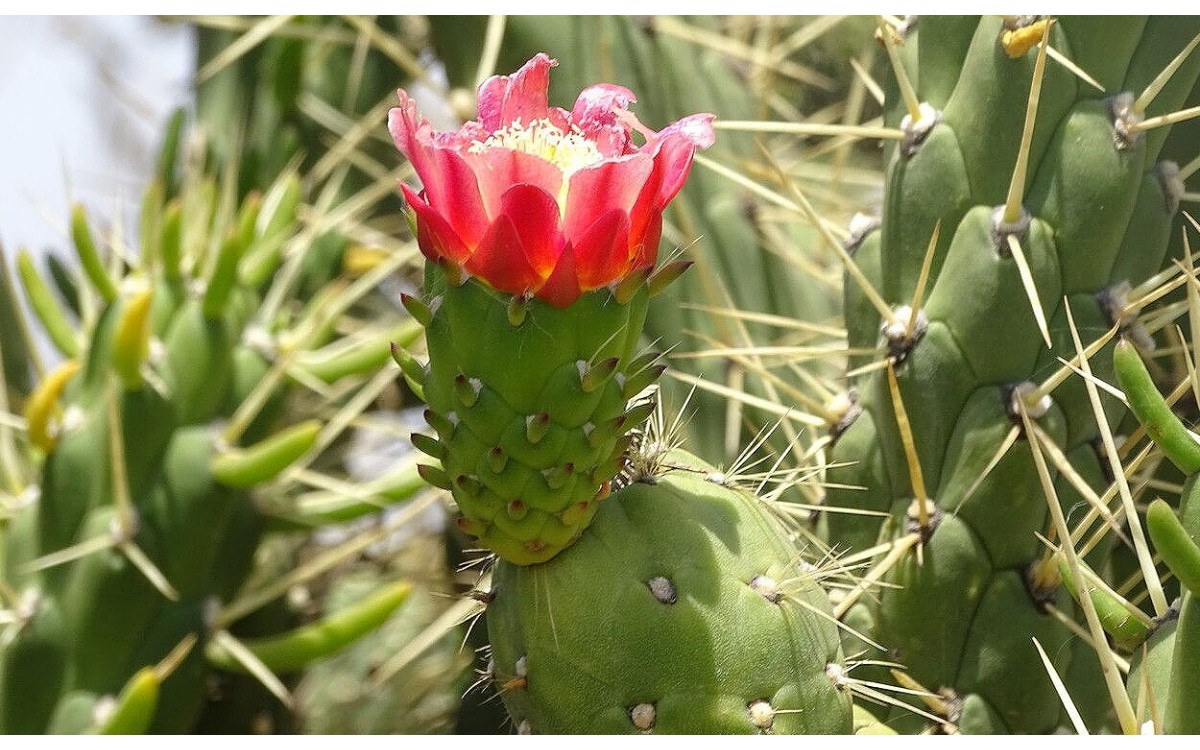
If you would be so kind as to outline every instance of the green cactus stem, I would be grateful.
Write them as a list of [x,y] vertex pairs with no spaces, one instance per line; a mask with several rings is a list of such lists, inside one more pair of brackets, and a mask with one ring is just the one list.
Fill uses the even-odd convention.
[[715,482],[713,468],[682,451],[660,456],[661,470],[613,493],[578,542],[549,562],[526,567],[499,561],[493,575],[487,622],[492,649],[491,676],[520,733],[849,733],[852,728],[850,695],[842,680],[847,668],[827,599],[809,566],[800,560],[783,524],[755,497]]

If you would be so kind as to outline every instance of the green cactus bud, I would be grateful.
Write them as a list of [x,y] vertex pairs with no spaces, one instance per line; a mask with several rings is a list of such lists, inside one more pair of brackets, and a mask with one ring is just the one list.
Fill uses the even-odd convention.
[[205,317],[211,320],[220,318],[226,312],[226,306],[230,301],[237,279],[237,269],[245,246],[241,237],[234,232],[221,245],[213,270],[204,293],[202,307]]
[[[300,670],[313,661],[333,654],[381,625],[400,606],[408,599],[413,587],[410,582],[402,581],[387,586],[353,606],[341,610],[315,623],[278,635],[246,641],[243,646],[274,673],[290,673]],[[206,646],[205,656],[212,665],[228,671],[245,672],[245,667],[219,642],[213,641]]]
[[1194,595],[1200,595],[1200,546],[1184,527],[1169,505],[1161,499],[1157,499],[1149,505],[1146,514],[1146,527],[1155,548],[1186,590]]
[[[481,542],[522,564],[550,558],[579,533],[594,511],[562,515],[566,509],[591,502],[605,481],[619,470],[616,439],[650,414],[653,403],[638,405],[627,415],[623,384],[630,376],[647,385],[659,371],[631,355],[647,302],[645,290],[626,304],[619,304],[607,289],[585,294],[571,306],[560,310],[537,298],[522,303],[522,320],[513,325],[511,297],[500,296],[473,280],[454,286],[431,265],[428,296],[440,302],[426,305],[431,315],[426,333],[431,365],[423,387],[430,407],[428,418],[445,450],[443,474],[427,470],[433,484],[451,489],[464,515],[482,522],[471,526],[485,530]],[[470,493],[452,477],[471,477]]]
[[48,453],[54,450],[57,443],[58,431],[61,427],[62,412],[59,400],[71,379],[79,372],[81,366],[76,360],[69,360],[63,363],[39,383],[27,402],[25,410],[25,416],[29,431],[30,441],[39,448]]
[[151,327],[151,307],[153,300],[153,288],[148,287],[132,295],[123,309],[115,330],[112,347],[112,365],[126,390],[137,390],[143,386],[142,366],[149,354]]
[[1135,347],[1128,340],[1121,340],[1116,345],[1113,356],[1116,376],[1125,394],[1131,410],[1145,428],[1147,433],[1179,469],[1189,474],[1200,472],[1200,444],[1184,426],[1160,394]]
[[181,205],[178,200],[174,200],[167,204],[164,214],[160,250],[160,259],[164,278],[168,281],[176,281],[181,278],[182,238],[182,212]]
[[125,735],[144,734],[150,726],[157,707],[161,681],[154,669],[147,667],[139,670],[133,675],[117,697],[101,723],[96,729],[94,733],[106,735]]
[[77,358],[80,350],[78,341],[63,311],[38,273],[28,252],[21,250],[17,256],[17,268],[19,277],[33,311],[57,349],[67,358]]
[[[1086,590],[1092,601],[1104,630],[1124,649],[1131,650],[1143,643],[1150,633],[1150,624],[1129,604],[1123,601],[1112,592],[1105,587],[1099,587],[1085,581]],[[1067,588],[1076,599],[1082,595],[1082,591],[1064,558],[1060,557],[1058,563],[1058,569]],[[1081,564],[1081,568],[1088,574],[1096,575]]]
[[72,208],[71,225],[71,236],[85,273],[104,301],[111,302],[117,298],[119,290],[105,268],[94,241],[85,210],[82,205],[77,204]]
[[233,488],[248,488],[271,480],[289,467],[315,445],[323,424],[316,420],[309,420],[288,428],[271,437],[245,449],[234,449],[212,458],[211,468],[212,474],[220,483]]

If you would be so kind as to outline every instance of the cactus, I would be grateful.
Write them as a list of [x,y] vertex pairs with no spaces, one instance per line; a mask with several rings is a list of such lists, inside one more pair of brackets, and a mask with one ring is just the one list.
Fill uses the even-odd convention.
[[[656,354],[635,357],[648,297],[683,270],[677,263],[655,268],[662,210],[681,188],[695,149],[712,143],[711,115],[691,115],[658,132],[646,130],[627,111],[634,94],[620,86],[600,83],[582,91],[572,112],[547,108],[547,81],[553,61],[539,53],[512,76],[493,76],[479,87],[480,117],[454,133],[432,133],[403,91],[389,121],[392,134],[423,180],[423,195],[403,186],[427,266],[424,299],[406,298],[405,305],[426,330],[428,369],[400,350],[396,361],[430,406],[426,416],[438,437],[415,436],[414,445],[441,463],[421,467],[425,480],[452,492],[462,516],[458,525],[499,557],[487,621],[498,683],[519,732],[851,732],[853,723],[840,643],[825,592],[804,567],[788,533],[754,500],[720,486],[721,474],[686,454],[670,454],[653,438],[631,453],[632,430],[650,416],[654,401],[628,404],[657,377]],[[609,499],[612,485],[628,462],[637,481]],[[630,140],[634,127],[646,138],[640,150]],[[736,612],[746,627],[728,627]],[[716,478],[713,489],[695,474]]]
[[[520,733],[849,733],[852,727],[849,691],[842,682],[847,669],[829,602],[812,565],[801,561],[786,528],[757,497],[725,485],[726,477],[692,455],[676,450],[632,459],[635,465],[654,464],[604,502],[582,539],[547,564],[525,567],[500,561],[493,572],[486,620],[492,646],[489,673]],[[666,450],[653,440],[646,442],[647,453]]]
[[[856,381],[862,415],[840,434],[831,459],[850,465],[829,471],[829,481],[867,491],[830,490],[829,504],[886,512],[886,521],[832,514],[822,521],[832,543],[860,547],[878,538],[904,550],[881,580],[889,585],[870,606],[871,636],[887,646],[917,684],[955,696],[947,719],[964,731],[1048,732],[1061,720],[1052,687],[1029,640],[1035,636],[1064,672],[1085,651],[1047,611],[1072,609],[1037,533],[1058,533],[1047,514],[1040,451],[1064,457],[1043,475],[1065,487],[1067,468],[1101,491],[1105,455],[1089,447],[1103,436],[1082,378],[1066,377],[1056,358],[1075,358],[1080,335],[1089,345],[1110,326],[1132,327],[1134,288],[1160,269],[1180,192],[1173,165],[1156,161],[1165,135],[1154,116],[1178,108],[1200,69],[1188,43],[1199,27],[1191,19],[982,19],[938,17],[880,30],[895,67],[893,115],[903,135],[891,153],[881,222],[857,241],[855,261],[883,298],[876,306],[847,274],[847,323],[850,345],[873,345],[882,326],[887,363]],[[1046,57],[1048,45],[1093,77],[1104,94]],[[1098,378],[1112,376],[1102,355],[1092,371]],[[1092,551],[1095,567],[1103,565],[1104,548]],[[1180,65],[1158,76],[1178,54]],[[1088,714],[1102,723],[1103,705]]]
[[[288,270],[299,260],[301,185],[295,174],[280,178],[266,195],[253,194],[236,206],[213,180],[186,170],[177,196],[167,201],[160,182],[147,190],[137,262],[116,254],[105,258],[84,208],[75,207],[70,231],[85,281],[76,285],[80,323],[75,325],[24,252],[18,262],[23,289],[65,361],[43,377],[26,401],[24,440],[4,439],[5,458],[26,461],[25,472],[5,472],[5,493],[24,500],[0,521],[0,596],[14,617],[0,643],[0,731],[18,733],[53,731],[184,731],[196,722],[211,669],[249,668],[286,695],[270,672],[289,672],[352,641],[384,620],[408,595],[405,584],[318,623],[266,639],[238,641],[228,632],[265,592],[243,590],[263,536],[275,527],[293,528],[304,516],[288,506],[281,476],[336,436],[316,419],[280,423],[292,378],[361,380],[387,360],[387,338],[415,336],[417,326],[394,323],[364,342],[340,341],[325,319],[331,309],[347,309],[368,285],[332,296],[338,285],[326,283],[325,307],[299,317],[287,298]],[[417,488],[410,478],[401,500]],[[335,358],[322,348],[337,344]]]
[[27,340],[28,333],[23,327],[23,317],[16,308],[17,299],[14,282],[9,272],[8,260],[2,246],[0,246],[0,365],[3,369],[6,391],[3,397],[9,408],[19,410],[23,408],[24,399],[32,388],[29,351],[32,343]]

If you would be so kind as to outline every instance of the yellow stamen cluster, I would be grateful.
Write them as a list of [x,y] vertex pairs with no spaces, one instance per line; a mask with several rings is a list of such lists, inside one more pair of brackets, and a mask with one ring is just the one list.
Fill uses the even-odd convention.
[[602,160],[603,156],[592,141],[586,138],[576,126],[565,132],[547,119],[537,119],[525,126],[518,118],[509,125],[494,132],[486,140],[474,142],[470,148],[470,153],[479,153],[492,148],[506,148],[539,156],[560,168],[566,175]]

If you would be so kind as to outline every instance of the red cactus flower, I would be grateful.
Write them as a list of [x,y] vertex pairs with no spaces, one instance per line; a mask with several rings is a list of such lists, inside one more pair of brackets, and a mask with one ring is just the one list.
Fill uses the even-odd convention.
[[[539,53],[512,76],[494,76],[483,83],[478,92],[479,118],[454,131],[434,131],[404,90],[398,92],[400,106],[389,112],[389,129],[399,150],[411,161],[424,188],[420,193],[407,185],[400,186],[416,215],[419,247],[430,261],[451,261],[501,292],[535,295],[560,308],[570,304],[583,292],[605,287],[655,264],[664,209],[684,185],[696,149],[710,146],[714,139],[711,114],[690,115],[657,132],[645,128],[626,108],[637,99],[627,88],[609,84],[594,85],[581,92],[571,112],[548,105],[549,70],[557,61]],[[634,145],[634,130],[644,137],[643,145]]]

